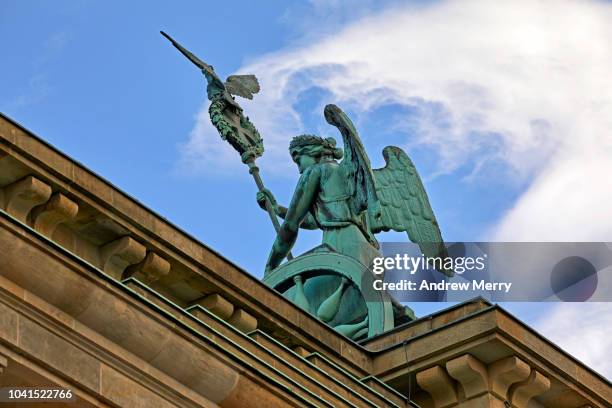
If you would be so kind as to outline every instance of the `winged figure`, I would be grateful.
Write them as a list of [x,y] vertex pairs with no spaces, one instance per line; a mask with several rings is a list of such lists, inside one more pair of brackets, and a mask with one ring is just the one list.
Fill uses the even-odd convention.
[[447,257],[440,230],[421,180],[411,160],[399,147],[389,146],[382,151],[387,165],[380,169],[372,170],[370,162],[356,129],[346,114],[335,105],[326,105],[324,112],[327,122],[338,128],[343,138],[344,150],[336,148],[334,139],[308,135],[295,136],[290,145],[290,152],[302,175],[288,209],[279,205],[268,190],[257,194],[260,207],[266,198],[272,202],[277,215],[285,220],[274,244],[266,268],[267,273],[277,267],[295,242],[299,228],[323,230],[323,243],[335,251],[353,257],[367,266],[373,257],[380,256],[379,245],[373,234],[390,230],[407,232],[410,240],[418,244],[425,256],[438,257]]
[[[369,159],[356,130],[348,116],[336,105],[326,105],[324,112],[326,120],[340,131],[345,149],[337,148],[335,139],[309,135],[295,136],[288,147],[301,175],[288,208],[280,206],[270,191],[264,188],[255,160],[263,154],[263,139],[233,96],[239,96],[250,99],[261,89],[255,75],[231,75],[224,83],[212,68],[165,33],[161,32],[182,54],[201,70],[206,79],[210,119],[222,138],[230,143],[248,166],[259,190],[257,201],[268,213],[277,232],[266,266],[263,281],[298,305],[353,340],[375,335],[414,318],[414,313],[394,300],[386,291],[378,291],[366,282],[371,275],[366,273],[374,258],[382,256],[375,234],[387,230],[406,231],[411,240],[418,243],[426,256],[447,257],[441,234],[418,173],[407,155],[398,147],[386,147],[383,152],[386,162],[385,168],[372,170]],[[300,229],[321,229],[323,233],[322,245],[293,259],[290,252]],[[278,216],[284,220],[280,226]],[[286,257],[288,262],[281,264]]]
[[[362,194],[365,198],[357,201],[366,204],[368,225],[371,232],[375,234],[385,231],[407,232],[410,241],[417,243],[425,256],[446,258],[448,254],[439,227],[420,177],[412,161],[400,147],[388,146],[382,150],[386,165],[382,168],[373,170],[370,174],[370,163],[356,130],[347,115],[334,105],[327,105],[324,112],[326,120],[332,125],[337,127],[343,136],[345,148],[349,153],[343,162],[348,160],[354,166],[363,168],[364,175],[362,183],[360,178],[355,179],[357,194]],[[452,275],[452,271],[444,270],[446,274]]]

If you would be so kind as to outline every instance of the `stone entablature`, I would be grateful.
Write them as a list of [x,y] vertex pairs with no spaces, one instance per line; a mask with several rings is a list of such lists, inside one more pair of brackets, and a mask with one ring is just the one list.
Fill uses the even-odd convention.
[[[1,349],[12,361],[18,354],[54,371],[59,370],[65,382],[76,384],[84,391],[81,398],[106,398],[122,406],[140,406],[127,403],[125,395],[114,395],[115,388],[139,390],[136,395],[152,395],[153,405],[148,396],[141,406],[221,406],[260,407],[263,400],[267,406],[380,406],[390,399],[361,383],[359,379],[331,363],[333,369],[344,376],[344,381],[338,380],[313,362],[315,355],[303,357],[258,330],[245,334],[199,305],[188,311],[169,301],[135,280],[124,283],[114,281],[14,219],[0,216],[0,245],[5,251],[0,269],[0,327]],[[20,361],[19,365],[34,370],[29,362]]]
[[[609,406],[612,399],[610,384],[496,306],[480,301],[459,305],[405,325],[358,345],[342,336],[124,194],[6,118],[0,117],[0,252],[0,371],[0,383],[26,375],[55,384],[79,384],[79,401],[85,406],[100,405],[100,401],[125,406],[137,406],[130,397],[146,406],[304,406],[409,407],[408,396],[422,407],[545,407],[568,408]],[[61,350],[70,350],[71,357],[62,356]]]
[[[301,346],[308,350],[316,348],[333,358],[344,353],[352,358],[344,368],[357,375],[366,374],[368,362],[355,343],[343,344],[333,330],[313,317],[303,314],[301,310],[259,281],[172,225],[88,170],[60,153],[4,116],[0,118],[0,208],[48,237],[69,251],[118,280],[123,280],[133,275],[149,285],[166,298],[185,308],[198,304],[207,296],[217,294],[233,305],[234,313],[227,319],[249,328],[256,322],[258,326],[293,347]],[[61,202],[78,209],[74,217],[69,209],[60,221],[54,218],[52,231],[37,228],[36,224],[42,208],[52,196],[64,196]]]

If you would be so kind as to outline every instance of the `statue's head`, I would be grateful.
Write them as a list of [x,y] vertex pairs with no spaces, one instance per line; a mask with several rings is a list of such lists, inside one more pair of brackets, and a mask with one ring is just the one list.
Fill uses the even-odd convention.
[[300,174],[309,167],[323,160],[338,160],[342,158],[343,152],[341,148],[337,148],[335,139],[331,138],[324,138],[314,135],[301,135],[293,138],[289,146],[289,150],[293,160],[298,166]]

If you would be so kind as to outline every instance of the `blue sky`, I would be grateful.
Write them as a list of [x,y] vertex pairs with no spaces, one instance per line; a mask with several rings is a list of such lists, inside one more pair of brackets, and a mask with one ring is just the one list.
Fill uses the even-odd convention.
[[[7,114],[153,209],[241,265],[254,272],[265,255],[254,257],[255,253],[268,251],[257,232],[270,229],[269,221],[255,209],[253,184],[245,172],[226,179],[187,175],[176,171],[180,145],[186,142],[196,114],[205,97],[202,76],[158,34],[162,28],[200,51],[221,72],[230,73],[239,67],[244,59],[282,47],[291,30],[283,21],[285,1],[267,2],[265,7],[243,4],[241,12],[208,6],[201,2],[190,2],[177,7],[167,3],[151,9],[145,2],[103,2],[83,1],[50,3],[42,1],[37,4],[17,1],[2,3],[0,32],[9,65],[2,64],[2,90],[0,108]],[[238,247],[236,237],[253,237]],[[250,28],[241,30],[229,26]]]
[[[0,108],[4,112],[196,237],[255,274],[260,274],[274,233],[269,221],[254,203],[255,186],[236,156],[223,157],[236,165],[222,174],[207,168],[207,157],[198,157],[195,171],[182,165],[182,154],[194,124],[194,118],[205,99],[203,77],[157,33],[162,28],[213,65],[221,75],[230,75],[248,61],[300,42],[299,33],[292,21],[297,13],[317,13],[313,6],[298,2],[271,1],[256,5],[246,1],[230,10],[217,3],[188,2],[177,8],[168,4],[153,7],[140,3],[77,1],[53,3],[3,2],[0,32],[9,64],[2,67],[3,91],[0,97]],[[447,240],[474,240],[510,206],[517,193],[486,180],[481,183],[463,183],[460,179],[471,171],[469,164],[451,173],[434,178],[426,184]],[[356,118],[374,164],[382,166],[382,146],[402,142],[388,123],[395,117],[415,115],[409,108],[391,102],[383,104]],[[321,103],[334,100],[324,89],[311,85],[289,103],[304,116],[301,132],[334,131],[323,121]],[[282,176],[263,167],[262,178],[283,203],[288,202],[298,175],[293,167]],[[436,152],[423,148],[416,149],[412,157],[425,178],[435,171]],[[300,241],[298,252],[316,244],[319,234],[311,233]],[[282,143],[283,154],[293,134],[285,134]],[[469,198],[489,194],[489,199],[474,201]],[[349,18],[342,13],[338,21]]]
[[[322,106],[336,102],[354,119],[374,166],[382,166],[382,147],[395,143],[407,151],[421,173],[446,241],[507,240],[611,240],[612,224],[609,208],[612,186],[602,176],[612,171],[609,109],[612,105],[612,81],[606,73],[612,63],[612,53],[609,49],[611,3],[594,1],[538,2],[520,1],[494,6],[492,1],[343,1],[187,2],[3,1],[0,5],[0,39],[4,58],[0,68],[0,110],[195,237],[255,275],[261,276],[274,234],[267,215],[255,205],[255,186],[236,154],[219,140],[207,119],[203,76],[158,34],[163,29],[213,66],[222,77],[237,72],[258,74],[263,92],[243,106],[263,135],[267,150],[260,162],[264,181],[282,203],[288,203],[298,175],[285,150],[294,134],[309,133],[337,136],[323,119]],[[562,316],[560,306],[508,304],[508,308],[536,327],[543,327],[547,316]],[[301,233],[295,254],[319,244],[320,233]],[[549,326],[547,335],[572,348],[573,343]],[[429,313],[440,305],[414,305],[418,314]],[[381,240],[404,240],[403,234],[391,234]],[[583,358],[596,361],[596,353]]]

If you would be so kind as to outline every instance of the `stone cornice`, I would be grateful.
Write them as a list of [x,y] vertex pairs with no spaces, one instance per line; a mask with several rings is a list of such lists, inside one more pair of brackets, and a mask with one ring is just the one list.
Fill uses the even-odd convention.
[[[310,350],[324,350],[355,374],[366,375],[368,368],[368,358],[359,345],[337,334],[333,329],[306,313],[255,278],[152,211],[147,208],[83,166],[69,158],[2,114],[0,118],[0,149],[21,166],[24,174],[34,175],[37,181],[50,186],[54,193],[59,192],[86,208],[88,218],[99,218],[105,226],[112,225],[111,231],[102,231],[111,238],[103,245],[111,245],[114,240],[129,236],[134,242],[134,247],[140,244],[143,250],[152,252],[173,264],[166,280],[157,282],[156,290],[177,303],[187,306],[208,294],[219,292],[231,297],[238,309],[245,310],[260,320],[259,325],[276,331],[279,337],[293,337],[294,346],[303,346]],[[76,254],[98,266],[100,257],[104,258],[105,250],[90,247]],[[179,286],[183,282],[190,282],[183,284],[184,293],[175,293],[170,287]],[[351,357],[343,360],[343,355]],[[79,230],[70,228],[74,232]]]
[[[299,382],[291,372],[304,376],[286,363],[285,369],[278,368],[284,361],[271,354],[266,355],[260,345],[226,323],[211,315],[197,317],[168,302],[172,311],[157,306],[131,289],[86,262],[59,248],[55,244],[0,213],[0,244],[5,251],[4,263],[0,264],[0,308],[18,316],[16,325],[0,324],[0,343],[48,364],[60,364],[64,376],[83,382],[82,386],[95,395],[102,395],[97,373],[102,363],[144,383],[148,381],[170,394],[173,381],[188,388],[177,388],[177,392],[193,392],[222,406],[232,406],[239,399],[244,398],[241,387],[251,389],[252,401],[239,405],[258,407],[258,401],[279,398],[297,406],[377,406],[347,386],[344,391],[362,403],[340,403],[347,397],[322,386],[316,379],[304,378]],[[34,316],[44,316],[43,322],[51,331],[55,342],[71,341],[72,345],[68,350],[76,364],[71,366],[59,362],[65,358],[58,346],[56,350],[45,350],[45,355],[37,355],[37,348],[24,343],[29,332],[23,332],[20,321],[31,321]],[[81,353],[99,355],[100,364]],[[91,377],[91,382],[79,378],[79,370]],[[365,395],[377,396],[375,391],[365,389]],[[35,269],[30,269],[31,261],[38,265]],[[159,383],[160,378],[171,386]],[[84,335],[90,340],[80,340]]]
[[[574,400],[597,407],[612,401],[610,383],[500,308],[479,300],[455,306],[397,328],[367,341],[360,345],[342,336],[212,250],[4,116],[0,116],[0,221],[20,239],[5,239],[3,251],[25,252],[33,248],[54,247],[56,252],[46,250],[47,256],[64,257],[63,263],[81,262],[80,278],[90,282],[97,279],[108,280],[103,286],[123,301],[137,293],[138,301],[117,313],[119,317],[133,309],[168,329],[182,327],[182,338],[200,346],[217,337],[227,343],[227,347],[211,353],[245,375],[237,380],[251,384],[256,380],[239,361],[252,361],[249,366],[267,372],[269,382],[261,386],[282,398],[317,399],[323,383],[334,385],[324,401],[334,401],[343,395],[358,406],[377,403],[377,398],[386,398],[400,406],[407,401],[385,388],[388,384],[405,393],[405,383],[414,384],[418,393],[434,393],[435,405],[454,406],[468,394],[457,393],[457,387],[462,387],[475,398],[482,398],[481,392],[501,393],[482,385],[483,378],[493,378],[504,359],[516,357],[529,367],[529,378],[521,380],[505,391],[516,406],[524,405],[534,398],[548,406],[562,407],[555,398],[559,395],[571,395]],[[57,297],[62,291],[55,282],[33,281],[0,264],[0,275],[20,284],[46,301],[110,341],[144,359],[139,353],[154,352],[156,344],[124,341],[87,314],[92,312],[89,295],[102,289],[66,300]],[[312,381],[295,371],[297,366],[321,379]],[[287,386],[298,390],[296,395],[285,396],[280,390]],[[194,339],[192,329],[205,334],[203,339]],[[126,333],[137,328],[124,321]],[[116,305],[109,301],[106,305],[110,314]],[[153,334],[167,340],[168,334]],[[277,350],[272,356],[266,347]],[[514,370],[521,373],[522,362]],[[66,275],[66,286],[73,277]]]

